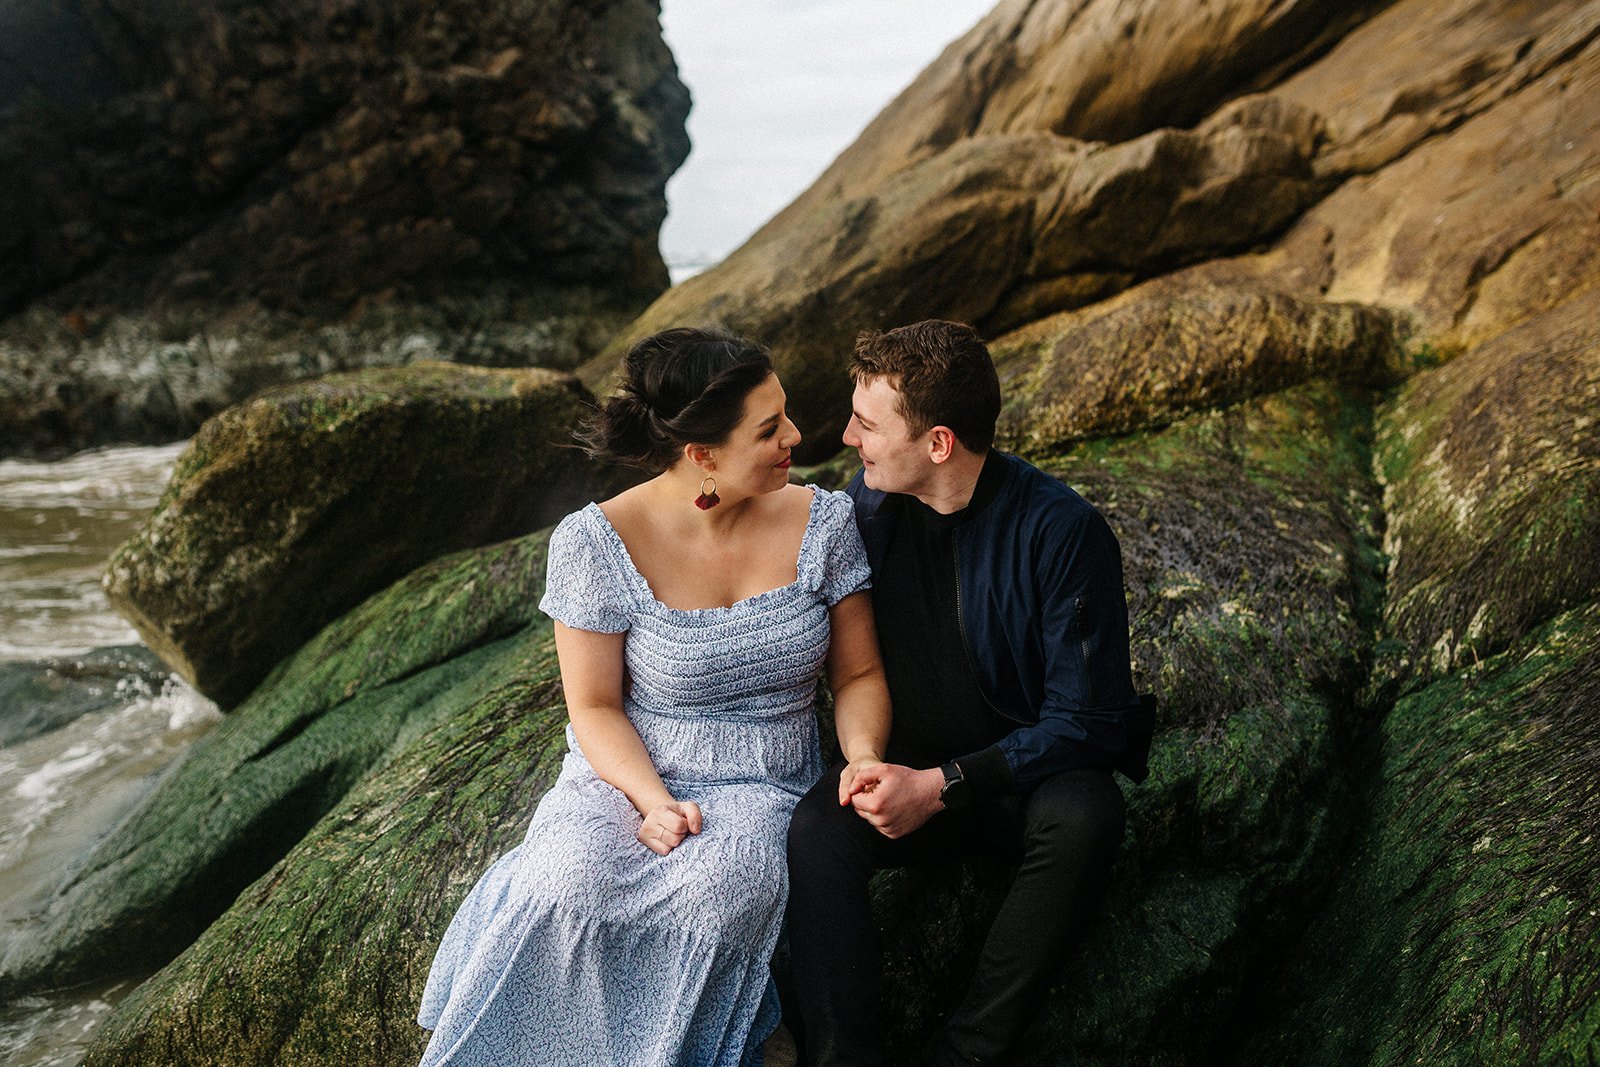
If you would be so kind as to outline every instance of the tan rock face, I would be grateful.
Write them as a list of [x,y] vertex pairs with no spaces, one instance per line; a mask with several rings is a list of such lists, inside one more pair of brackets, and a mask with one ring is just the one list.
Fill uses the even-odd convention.
[[1483,340],[1600,279],[1600,260],[1591,253],[1600,238],[1600,184],[1594,180],[1600,153],[1600,38],[1571,60],[1445,135],[1427,141],[1375,174],[1353,178],[1305,215],[1298,227],[1326,230],[1331,241],[1335,274],[1327,296],[1403,308],[1413,313],[1434,342],[1457,350]]
[[1199,121],[1232,93],[1258,79],[1261,73],[1322,42],[1378,4],[1314,0],[1231,0],[1221,3],[1198,0],[1004,0],[915,80],[804,194],[759,232],[753,243],[779,236],[823,204],[864,194],[899,172],[970,136],[1048,131],[1088,141],[1121,141],[1164,127],[1184,127]]
[[864,327],[888,327],[933,316],[1002,326],[1055,300],[1087,300],[1129,279],[1221,251],[1236,250],[1272,234],[1301,209],[1310,197],[1308,120],[1298,111],[1262,108],[1236,113],[1204,132],[1161,130],[1118,146],[1096,145],[1047,134],[974,137],[898,175],[874,194],[818,212],[780,241],[753,246],[663,297],[584,372],[590,381],[604,389],[611,366],[631,341],[674,325],[715,318],[772,346],[797,422],[809,437],[802,454],[817,459],[833,453],[844,422],[850,385],[845,371],[855,334]]
[[271,390],[207,422],[186,452],[158,509],[140,533],[114,556],[104,582],[108,597],[158,655],[224,708],[238,704],[272,667],[329,622],[416,566],[448,551],[490,543],[547,525],[616,483],[571,448],[571,432],[586,409],[588,395],[571,376],[540,370],[496,371],[441,363],[350,373]]

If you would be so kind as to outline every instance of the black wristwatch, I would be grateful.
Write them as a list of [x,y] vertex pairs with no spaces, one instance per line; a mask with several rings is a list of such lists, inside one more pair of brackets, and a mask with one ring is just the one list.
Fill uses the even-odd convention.
[[940,800],[946,810],[961,810],[971,803],[971,786],[966,780],[959,764],[953,761],[943,765],[941,769],[944,779],[940,794]]

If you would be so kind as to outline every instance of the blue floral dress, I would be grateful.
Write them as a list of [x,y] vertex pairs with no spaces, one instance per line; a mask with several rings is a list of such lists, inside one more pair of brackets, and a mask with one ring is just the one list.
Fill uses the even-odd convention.
[[421,1063],[493,1067],[596,1065],[759,1065],[761,1045],[779,1022],[769,968],[787,897],[785,840],[791,808],[823,772],[813,702],[829,643],[828,607],[869,584],[869,571],[848,496],[815,489],[794,582],[721,608],[679,610],[659,603],[603,512],[594,503],[564,518],[550,538],[544,612],[576,629],[625,633],[626,710],[672,795],[701,805],[703,829],[663,858],[635,839],[641,818],[623,793],[599,778],[567,729],[568,752],[557,780],[538,806],[523,843],[493,863],[462,904],[436,952],[418,1021],[435,1032]]

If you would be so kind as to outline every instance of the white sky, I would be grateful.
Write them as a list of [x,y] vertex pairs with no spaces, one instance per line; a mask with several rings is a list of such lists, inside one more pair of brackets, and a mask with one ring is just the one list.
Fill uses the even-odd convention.
[[692,153],[666,187],[670,213],[661,235],[662,252],[669,263],[716,262],[808,186],[877,113],[953,40],[965,32],[993,6],[996,0],[663,0],[663,30],[694,101],[688,124]]

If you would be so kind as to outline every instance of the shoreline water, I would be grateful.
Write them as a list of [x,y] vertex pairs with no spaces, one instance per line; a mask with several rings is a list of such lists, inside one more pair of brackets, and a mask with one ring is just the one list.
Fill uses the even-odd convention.
[[[98,448],[53,461],[0,459],[0,954],[31,931],[40,905],[100,838],[121,820],[192,743],[222,717],[215,705],[165,669],[140,645],[132,628],[113,611],[100,588],[100,576],[113,550],[129,537],[155,506],[185,442],[166,445]],[[17,997],[0,1007],[0,1060],[13,1067],[69,1067],[81,1061],[95,1028],[143,976]]]

